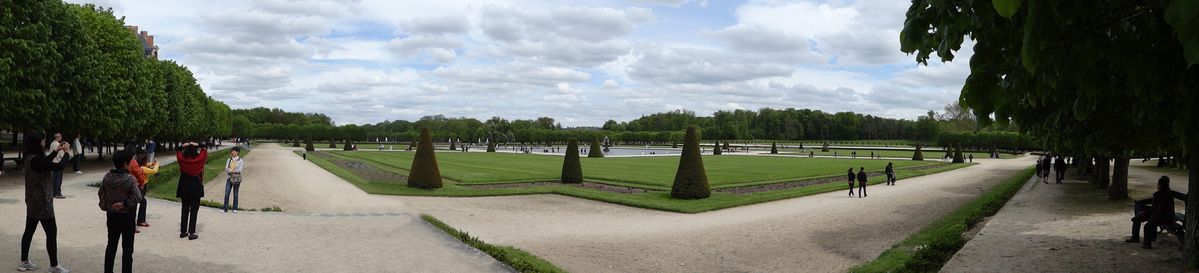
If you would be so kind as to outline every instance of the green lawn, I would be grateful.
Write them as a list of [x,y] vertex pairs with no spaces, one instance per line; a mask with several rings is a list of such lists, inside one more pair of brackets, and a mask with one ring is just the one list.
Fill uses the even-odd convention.
[[[893,162],[896,168],[928,165],[936,163],[905,160],[891,160],[803,158],[751,156],[704,156],[704,163],[712,188],[721,188],[844,175],[846,169],[864,167],[872,171],[881,171],[888,162]],[[436,157],[443,177],[465,184],[481,184],[526,181],[551,181],[559,179],[563,157],[558,156],[503,153],[483,153],[439,152]],[[667,190],[672,184],[680,157],[585,158],[581,160],[585,179],[613,184],[652,189]],[[365,161],[397,173],[406,174],[412,163],[414,152],[354,152],[335,151],[327,153],[344,158]]]
[[[695,213],[841,190],[845,187],[843,183],[828,183],[787,189],[744,194],[737,194],[713,191],[711,197],[700,200],[679,200],[670,197],[669,190],[677,164],[678,157],[583,159],[584,175],[589,178],[587,170],[601,169],[611,172],[603,177],[637,177],[636,172],[652,172],[645,175],[654,179],[667,178],[661,181],[645,179],[635,183],[598,181],[607,184],[634,186],[651,190],[643,193],[623,194],[559,184],[544,186],[492,189],[471,188],[463,185],[486,184],[481,182],[459,184],[455,181],[445,181],[443,188],[432,190],[412,188],[394,181],[371,181],[342,168],[319,156],[309,155],[308,160],[372,194],[431,196],[457,196],[461,197],[538,194],[558,194],[649,209],[688,213]],[[481,181],[491,181],[476,173],[504,173],[504,178],[491,180],[524,181],[544,181],[557,179],[562,160],[561,156],[530,155],[498,153],[437,153],[440,170],[446,178],[451,174],[457,174],[461,177],[479,177]],[[842,176],[842,165],[872,163],[880,170],[886,161],[735,156],[708,156],[704,158],[709,178],[738,178],[742,179],[787,176],[794,177],[790,180],[824,175]],[[408,152],[322,152],[339,158],[364,162],[383,169],[406,175],[412,154]],[[971,166],[971,164],[944,164],[921,170],[897,170],[901,185],[904,179]],[[928,162],[894,161],[897,166],[908,166],[912,164],[933,164]],[[809,165],[805,168],[789,169],[768,166]],[[880,175],[873,175],[870,180],[872,184],[884,182]],[[478,164],[488,167],[472,171],[471,166]],[[819,171],[816,165],[834,169]],[[764,184],[763,180],[741,184]],[[651,170],[643,166],[656,166],[661,169]],[[523,176],[511,175],[522,172]],[[726,187],[734,184],[725,182]]]

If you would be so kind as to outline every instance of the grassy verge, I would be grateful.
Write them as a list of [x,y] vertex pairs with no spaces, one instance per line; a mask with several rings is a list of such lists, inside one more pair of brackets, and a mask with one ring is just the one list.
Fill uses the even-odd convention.
[[[722,192],[713,192],[710,198],[699,200],[681,200],[670,197],[669,190],[653,190],[643,193],[624,194],[564,185],[558,185],[493,189],[481,189],[462,186],[453,181],[444,181],[444,188],[432,190],[412,188],[404,184],[385,181],[369,181],[346,170],[319,156],[308,156],[309,161],[346,180],[368,193],[393,195],[466,197],[539,194],[557,194],[648,209],[686,213],[696,213],[791,198],[842,190],[847,186],[841,183],[828,183],[803,187],[746,194],[737,194]],[[941,167],[919,170],[902,171],[897,174],[901,185],[903,179],[932,174],[972,166],[972,164],[947,164]],[[871,177],[872,184],[883,183],[882,175]]]
[[963,233],[970,229],[985,217],[991,216],[998,212],[1009,199],[1017,193],[1020,189],[1034,174],[1035,170],[1030,167],[1004,182],[991,188],[974,200],[964,205],[955,211],[930,224],[920,231],[885,251],[875,260],[854,267],[849,271],[854,273],[877,272],[936,272],[966,243]]
[[[160,166],[158,174],[150,177],[146,185],[147,191],[146,196],[148,197],[178,202],[179,198],[175,197],[175,193],[177,189],[180,174],[177,162],[172,163]],[[225,160],[229,158],[230,149],[223,149],[225,150],[210,151],[205,166],[203,177],[205,184],[213,180],[219,173],[223,171]],[[259,209],[238,208],[239,210],[248,211],[260,211],[283,212],[278,206]],[[201,199],[201,205],[214,208],[221,208],[223,204],[217,202]],[[244,145],[241,152],[243,156],[248,156],[252,150]]]
[[440,229],[453,237],[474,248],[478,249],[519,272],[531,273],[554,272],[566,272],[566,271],[532,254],[517,248],[508,246],[498,246],[489,244],[476,237],[470,236],[467,232],[458,230],[431,216],[423,213],[420,217],[430,224]]

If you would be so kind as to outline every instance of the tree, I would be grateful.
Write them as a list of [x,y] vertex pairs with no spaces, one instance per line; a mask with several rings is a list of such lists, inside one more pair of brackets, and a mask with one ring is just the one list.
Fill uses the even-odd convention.
[[568,141],[561,175],[560,182],[565,183],[581,183],[583,178],[581,165],[577,140],[573,139]]
[[952,155],[952,163],[963,163],[966,161],[965,160],[962,153],[960,143],[959,145],[946,147],[945,150],[946,153],[951,153]]
[[702,156],[699,150],[699,136],[696,128],[693,126],[687,128],[683,149],[675,179],[672,186],[671,197],[681,199],[702,199],[710,196],[710,189],[702,159]]
[[[1199,117],[1177,113],[1192,113],[1199,100],[1199,22],[1194,15],[1199,13],[1199,6],[1192,1],[1176,0],[1130,2],[1110,0],[1092,1],[1036,1],[998,0],[994,1],[913,1],[900,36],[902,51],[915,54],[917,63],[926,63],[933,52],[948,62],[967,36],[976,42],[970,62],[971,72],[963,86],[961,104],[973,110],[981,125],[987,125],[994,119],[1001,123],[1016,122],[1020,129],[1040,138],[1051,148],[1085,147],[1080,152],[1100,160],[1099,169],[1108,164],[1106,158],[1116,157],[1115,180],[1125,180],[1127,159],[1131,151],[1156,150],[1164,143],[1181,143],[1192,158],[1199,154]],[[1199,268],[1199,239],[1189,235],[1185,244],[1184,258],[1190,268]],[[1127,189],[1117,181],[1109,187],[1109,198],[1123,198]],[[1191,191],[1188,196],[1187,210],[1199,210],[1199,192]],[[1199,233],[1199,217],[1190,217],[1186,224],[1187,233]],[[1199,176],[1189,178],[1189,187],[1199,187]]]
[[408,178],[408,186],[416,188],[431,189],[442,188],[442,180],[436,158],[432,141],[432,137],[428,128],[422,128],[421,132],[419,145],[411,166]]
[[588,157],[591,158],[603,158],[604,156],[603,152],[598,140],[597,139],[593,139],[590,146],[589,151]]

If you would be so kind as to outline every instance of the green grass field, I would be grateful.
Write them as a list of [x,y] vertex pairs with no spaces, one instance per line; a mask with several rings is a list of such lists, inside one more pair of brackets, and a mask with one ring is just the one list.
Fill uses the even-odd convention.
[[[846,187],[841,183],[827,183],[787,189],[741,194],[714,191],[710,197],[702,200],[683,200],[670,198],[669,187],[672,182],[678,158],[634,158],[651,161],[676,162],[672,163],[655,162],[656,166],[663,167],[655,177],[671,177],[665,182],[645,182],[638,183],[600,182],[605,184],[624,185],[645,188],[662,188],[641,193],[624,194],[560,184],[541,186],[506,188],[473,188],[465,185],[479,185],[487,183],[460,183],[446,180],[443,188],[432,190],[416,189],[395,181],[375,181],[355,175],[352,171],[342,168],[323,157],[310,154],[308,160],[371,194],[426,196],[450,196],[461,197],[538,194],[558,194],[642,208],[685,213],[694,213],[842,190]],[[532,168],[540,172],[524,172],[524,177],[509,175],[502,180],[524,180],[541,181],[557,179],[563,157],[538,155],[441,152],[437,154],[443,176],[449,173],[464,171],[469,173],[469,164],[456,161],[478,155],[494,163],[480,162],[473,163],[490,166],[491,172],[511,173],[506,170]],[[770,164],[812,165],[807,162],[828,162],[833,165],[868,162],[875,163],[881,168],[885,161],[766,157],[731,156],[707,156],[705,162],[709,177],[713,177],[713,165],[724,160],[732,160],[736,166],[748,169],[759,169],[753,163],[775,162]],[[334,158],[362,162],[380,168],[406,175],[410,161],[398,162],[403,158],[411,159],[412,153],[393,152],[389,153],[367,152],[321,152]],[[901,185],[904,179],[971,166],[971,164],[941,164],[918,170],[896,170]],[[636,160],[625,162],[621,158],[583,159],[585,176],[589,166],[623,166],[640,163]],[[835,165],[835,171],[824,171],[788,174],[794,177],[813,176],[831,172],[833,176],[841,176],[845,170]],[[630,170],[608,169],[616,175],[634,177]],[[380,160],[391,159],[390,166],[365,159],[373,157]],[[880,175],[872,175],[870,181],[874,184],[884,182]],[[773,170],[767,173],[788,173],[782,170]],[[758,181],[747,184],[761,184],[769,182]],[[927,162],[912,162],[912,164],[932,164]],[[752,163],[737,162],[740,158]],[[666,185],[650,187],[645,184]],[[894,161],[898,166],[905,166],[898,161]],[[453,168],[466,168],[455,172]],[[529,162],[541,162],[540,166]],[[547,170],[555,174],[547,176]],[[731,167],[725,170],[737,171]],[[605,163],[610,160],[616,163]],[[730,159],[715,159],[726,157]]]
[[[774,157],[754,156],[704,156],[704,163],[710,183],[714,189],[844,175],[846,169],[864,167],[871,171],[881,171],[888,162],[893,162],[896,168],[930,165],[934,162],[884,160]],[[553,181],[559,179],[563,157],[558,156],[500,153],[439,152],[437,156],[440,169],[443,177],[465,184],[482,184],[533,181]],[[583,158],[582,162],[584,178],[588,180],[649,189],[668,190],[672,184],[680,157]],[[365,161],[392,172],[406,174],[412,163],[414,152],[354,152],[335,151],[326,153],[343,158]]]

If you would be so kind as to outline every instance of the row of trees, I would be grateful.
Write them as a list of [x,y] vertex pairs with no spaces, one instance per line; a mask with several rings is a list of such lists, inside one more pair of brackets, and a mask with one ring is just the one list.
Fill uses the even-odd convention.
[[[949,62],[968,36],[975,43],[970,63],[971,71],[961,92],[961,103],[974,111],[981,124],[1016,122],[1023,132],[1035,136],[1054,152],[1095,160],[1097,173],[1094,184],[1108,191],[1109,199],[1123,200],[1128,197],[1127,172],[1130,154],[1167,153],[1186,156],[1190,173],[1186,211],[1199,211],[1199,118],[1193,114],[1199,102],[1199,8],[1192,0],[1139,1],[1100,0],[1094,1],[1042,1],[996,0],[992,1],[912,1],[901,36],[901,50],[915,55],[917,63],[925,63],[934,55]],[[1199,227],[1199,217],[1187,217],[1184,259],[1190,268],[1199,268]],[[1116,164],[1108,176],[1110,161]]]
[[63,132],[69,135],[80,134],[106,141],[128,141],[155,138],[170,140],[231,135],[231,111],[228,106],[205,95],[189,69],[172,61],[161,61],[146,56],[140,38],[124,26],[123,18],[117,19],[111,11],[91,5],[68,4],[57,0],[6,1],[0,8],[0,71],[0,127],[16,132],[39,131]]
[[913,120],[886,118],[849,112],[829,113],[818,110],[788,108],[784,109],[763,108],[757,111],[747,110],[717,111],[710,117],[700,117],[691,111],[679,110],[648,115],[628,122],[617,122],[611,119],[603,125],[603,129],[613,131],[682,131],[688,126],[695,126],[701,129],[703,134],[714,139],[746,140],[757,139],[788,140],[813,140],[836,139],[846,140],[905,139],[931,141],[942,131],[933,112]]
[[1024,151],[1035,150],[1039,148],[1035,141],[1029,136],[1014,132],[1001,132],[984,131],[980,132],[943,132],[937,137],[936,145],[940,147],[960,147],[971,150],[980,150],[989,151],[993,149],[1013,151]]

